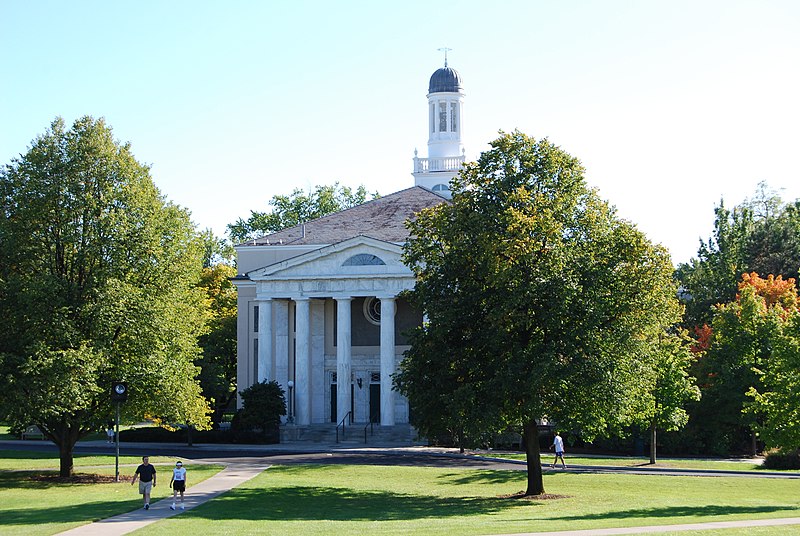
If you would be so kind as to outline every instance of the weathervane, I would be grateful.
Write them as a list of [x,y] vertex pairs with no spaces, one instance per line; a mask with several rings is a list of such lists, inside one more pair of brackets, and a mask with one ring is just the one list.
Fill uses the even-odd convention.
[[445,47],[437,49],[439,51],[443,51],[444,53],[444,66],[446,69],[447,65],[447,52],[453,50],[450,48]]

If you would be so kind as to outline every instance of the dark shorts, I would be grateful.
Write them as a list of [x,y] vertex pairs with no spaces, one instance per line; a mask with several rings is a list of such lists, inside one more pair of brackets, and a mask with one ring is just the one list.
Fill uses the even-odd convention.
[[173,482],[173,490],[181,492],[185,491],[185,481],[183,480],[176,480],[174,481]]

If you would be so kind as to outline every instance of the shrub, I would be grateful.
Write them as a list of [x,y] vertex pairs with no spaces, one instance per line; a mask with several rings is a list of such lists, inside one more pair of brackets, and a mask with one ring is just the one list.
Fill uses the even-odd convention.
[[264,382],[253,385],[239,392],[242,398],[243,407],[234,417],[231,428],[234,433],[260,433],[266,436],[271,436],[278,433],[281,417],[287,414],[284,391],[276,381]]
[[766,453],[763,468],[768,469],[800,469],[800,450],[796,449],[786,451],[774,449],[776,450],[771,450]]

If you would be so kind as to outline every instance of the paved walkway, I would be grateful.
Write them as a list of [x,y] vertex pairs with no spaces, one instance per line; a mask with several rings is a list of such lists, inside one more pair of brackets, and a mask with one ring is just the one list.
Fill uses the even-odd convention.
[[[177,515],[183,512],[179,509],[174,511],[170,509],[171,499],[166,498],[152,504],[149,510],[140,509],[82,526],[60,533],[64,535],[77,536],[112,536],[123,535],[163,519]],[[185,500],[186,511],[210,500],[251,479],[269,467],[269,464],[249,463],[231,463],[216,475],[188,488]]]

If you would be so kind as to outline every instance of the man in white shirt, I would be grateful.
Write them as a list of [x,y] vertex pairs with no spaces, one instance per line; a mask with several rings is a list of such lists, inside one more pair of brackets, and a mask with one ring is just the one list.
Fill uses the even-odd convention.
[[557,431],[554,438],[553,443],[550,448],[555,450],[555,458],[551,468],[555,468],[557,462],[560,458],[562,464],[562,468],[566,468],[564,457],[564,447],[563,440]]

